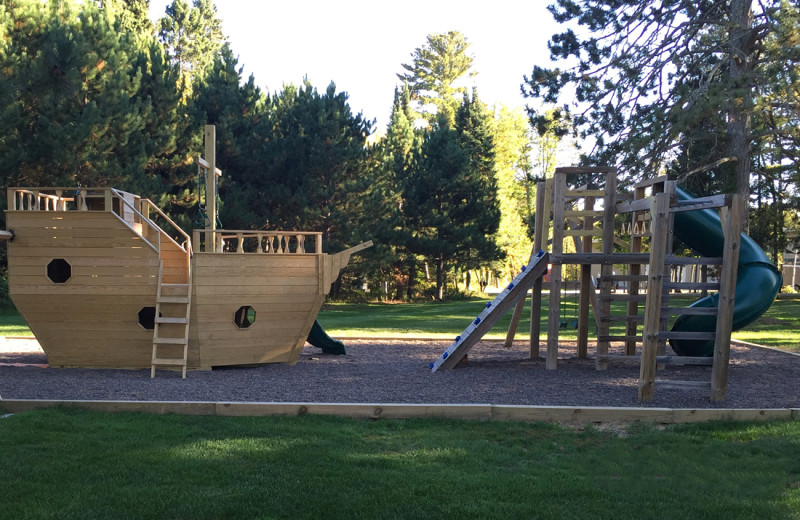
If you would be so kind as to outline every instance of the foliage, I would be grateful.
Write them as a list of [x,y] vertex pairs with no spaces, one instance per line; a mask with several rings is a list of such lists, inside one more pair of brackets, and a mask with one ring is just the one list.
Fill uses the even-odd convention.
[[425,45],[416,49],[411,55],[413,60],[411,64],[401,64],[407,73],[397,75],[401,81],[409,86],[413,100],[419,103],[422,114],[431,125],[435,124],[439,118],[443,119],[451,128],[454,124],[460,96],[466,93],[466,88],[462,85],[457,85],[458,80],[466,76],[470,77],[474,75],[469,73],[474,60],[473,56],[468,54],[469,42],[459,31],[451,31],[447,33],[428,35]]
[[175,0],[166,7],[165,14],[158,22],[158,36],[168,53],[173,63],[177,65],[185,95],[190,95],[195,83],[203,78],[226,42],[221,26],[221,21],[217,18],[215,6],[211,0],[193,0],[191,7],[185,0]]
[[141,95],[145,76],[153,80],[153,73],[148,71],[150,46],[138,44],[128,33],[120,32],[120,22],[111,9],[100,9],[90,3],[77,6],[69,2],[58,2],[47,5],[29,0],[10,5],[9,13],[13,24],[1,67],[6,86],[0,93],[1,121],[3,128],[9,129],[0,144],[0,169],[8,174],[3,185],[89,185],[100,186],[113,185],[125,189],[140,188],[147,179],[134,177],[144,169],[148,161],[147,146],[155,151],[166,144],[143,133],[152,114],[152,98]]
[[[767,137],[752,133],[751,118],[763,88],[779,80],[771,70],[788,57],[786,52],[771,54],[763,52],[764,45],[778,29],[791,27],[780,19],[781,12],[790,4],[776,1],[751,5],[751,0],[735,0],[727,3],[680,0],[672,2],[626,0],[612,4],[603,0],[559,0],[549,8],[558,22],[576,24],[586,29],[578,32],[572,28],[551,37],[550,48],[552,57],[572,64],[566,68],[547,69],[536,66],[523,86],[527,95],[555,103],[573,91],[575,103],[563,105],[564,115],[569,114],[584,136],[594,136],[597,145],[590,158],[596,163],[619,165],[627,177],[633,179],[658,172],[678,147],[690,147],[696,143],[704,147],[702,170],[722,166],[718,171],[726,186],[737,188],[747,194],[751,144]],[[543,114],[531,109],[532,122],[543,123]],[[797,63],[792,58],[789,70],[793,70]],[[706,132],[696,132],[697,127],[704,127]]]
[[495,175],[497,183],[497,196],[500,218],[498,230],[495,236],[496,244],[507,255],[499,269],[502,276],[512,278],[522,265],[526,265],[530,258],[532,244],[527,223],[532,222],[532,211],[529,155],[530,151],[530,134],[524,113],[502,106],[495,114],[492,122],[495,148]]

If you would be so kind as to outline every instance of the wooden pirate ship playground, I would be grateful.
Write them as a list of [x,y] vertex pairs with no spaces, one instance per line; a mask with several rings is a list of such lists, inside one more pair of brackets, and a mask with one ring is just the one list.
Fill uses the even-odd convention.
[[[8,189],[7,227],[9,295],[41,345],[51,366],[149,368],[153,377],[157,367],[180,369],[184,378],[188,369],[209,369],[214,366],[296,362],[332,283],[353,253],[372,245],[368,242],[334,255],[324,254],[321,232],[228,230],[216,229],[216,210],[209,203],[209,226],[189,236],[148,199],[111,188],[13,188]],[[205,127],[205,159],[198,159],[207,179],[207,200],[216,201],[216,175],[213,126]],[[330,340],[317,325],[316,334],[323,343]]]

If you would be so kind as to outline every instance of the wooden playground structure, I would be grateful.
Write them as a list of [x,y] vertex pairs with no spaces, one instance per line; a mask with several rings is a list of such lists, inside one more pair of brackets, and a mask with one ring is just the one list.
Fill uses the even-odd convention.
[[[682,200],[675,182],[663,176],[638,183],[629,194],[617,190],[617,170],[609,167],[558,168],[553,178],[538,184],[532,260],[512,282],[450,346],[431,366],[432,370],[453,368],[508,309],[515,307],[505,345],[509,347],[515,335],[527,292],[531,290],[530,358],[540,358],[541,311],[543,282],[547,261],[551,263],[547,309],[546,369],[557,370],[564,270],[572,265],[577,272],[577,357],[588,358],[590,316],[596,325],[596,369],[605,370],[613,362],[639,362],[638,399],[651,401],[657,388],[708,390],[711,401],[722,401],[726,398],[731,334],[733,326],[740,244],[744,205],[739,195],[722,195]],[[718,210],[721,226],[719,254],[714,256],[677,256],[672,250],[676,214]],[[671,381],[655,379],[658,370],[669,364],[711,365],[709,381]],[[697,266],[696,272],[706,273],[708,265],[719,269],[718,281],[674,281],[671,276],[673,266]],[[700,305],[686,306],[672,297],[679,291],[715,291],[716,306]],[[676,317],[695,316],[713,320],[710,330],[668,330],[669,323]],[[713,355],[666,355],[667,341],[693,347],[713,344]],[[776,291],[763,295],[762,313],[774,299]],[[624,304],[625,313],[612,312],[612,302]],[[624,334],[610,334],[613,322],[624,328]],[[597,282],[592,269],[600,271]],[[541,251],[551,245],[549,254]]]
[[208,226],[189,235],[149,200],[113,188],[19,187],[8,188],[7,226],[9,295],[46,353],[50,366],[74,367],[149,368],[153,378],[157,368],[179,369],[185,378],[187,369],[210,369],[215,366],[297,361],[330,287],[354,253],[372,245],[368,242],[334,255],[323,253],[321,232],[228,230],[216,229],[216,177],[222,173],[215,166],[215,127],[205,126],[205,157],[197,160],[207,188]]

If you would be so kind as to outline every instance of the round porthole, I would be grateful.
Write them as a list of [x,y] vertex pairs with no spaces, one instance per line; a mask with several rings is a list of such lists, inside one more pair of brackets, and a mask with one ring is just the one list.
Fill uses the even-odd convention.
[[237,327],[241,329],[248,328],[255,322],[256,314],[255,310],[250,306],[242,306],[235,312],[234,317],[234,322]]
[[58,258],[60,259],[54,259],[49,262],[46,270],[48,279],[54,283],[59,284],[65,284],[71,277],[71,265],[66,260]]

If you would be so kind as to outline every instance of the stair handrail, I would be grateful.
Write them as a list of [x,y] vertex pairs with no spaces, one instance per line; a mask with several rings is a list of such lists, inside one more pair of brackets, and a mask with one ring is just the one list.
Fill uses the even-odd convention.
[[[163,234],[184,251],[191,255],[192,250],[191,245],[191,240],[189,235],[168,216],[156,205],[149,199],[140,199],[140,204],[142,207],[146,206],[153,209],[159,215],[169,224],[173,227],[175,231],[184,238],[183,245],[181,245],[154,223],[155,227],[160,230]],[[149,218],[139,213],[144,218],[149,220]]]

